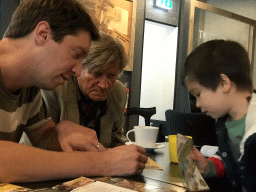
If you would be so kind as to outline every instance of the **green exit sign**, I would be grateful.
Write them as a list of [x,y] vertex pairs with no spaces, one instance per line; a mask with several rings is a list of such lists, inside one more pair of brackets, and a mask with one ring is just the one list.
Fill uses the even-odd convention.
[[168,9],[172,9],[172,1],[170,0],[156,0],[156,6],[161,8]]

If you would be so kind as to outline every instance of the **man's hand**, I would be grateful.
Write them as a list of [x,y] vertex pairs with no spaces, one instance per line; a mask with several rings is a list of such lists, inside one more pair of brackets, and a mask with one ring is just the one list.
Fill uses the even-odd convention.
[[95,131],[91,129],[74,123],[70,121],[61,121],[56,127],[58,138],[60,145],[63,151],[67,152],[71,152],[76,150],[85,151],[105,151],[106,149],[103,145],[99,143],[97,136]]
[[191,159],[194,160],[201,174],[204,175],[207,171],[209,167],[209,163],[207,159],[199,150],[194,147],[193,151],[191,155]]
[[141,174],[143,170],[145,167],[145,163],[147,162],[148,158],[146,155],[146,150],[142,147],[134,145],[122,145],[124,146],[119,146],[108,150],[101,153],[102,154],[104,154],[104,168],[103,175],[108,176],[117,176],[132,175]]

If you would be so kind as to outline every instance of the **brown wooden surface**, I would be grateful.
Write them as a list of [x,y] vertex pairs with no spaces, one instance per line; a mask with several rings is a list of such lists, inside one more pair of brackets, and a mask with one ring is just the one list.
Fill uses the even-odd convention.
[[183,177],[178,166],[178,164],[170,162],[169,151],[169,144],[170,143],[167,142],[163,143],[165,146],[165,147],[161,149],[155,149],[152,153],[148,153],[148,156],[151,158],[164,169],[162,170],[153,170],[145,169],[142,174],[144,177],[148,178],[153,179],[171,184],[183,187],[186,187],[186,185],[183,179]]

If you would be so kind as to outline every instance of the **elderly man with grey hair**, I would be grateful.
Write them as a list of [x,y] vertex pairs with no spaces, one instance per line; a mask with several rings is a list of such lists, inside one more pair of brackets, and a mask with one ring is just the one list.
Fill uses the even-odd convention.
[[[101,149],[115,147],[124,144],[127,140],[123,134],[123,128],[125,120],[124,111],[127,99],[127,94],[126,87],[119,81],[117,79],[126,65],[126,57],[124,49],[121,43],[110,35],[100,31],[101,39],[92,43],[90,51],[86,59],[83,63],[83,68],[80,76],[71,78],[68,82],[52,91],[41,91],[46,104],[48,113],[56,123],[66,120],[82,125],[95,131],[99,140],[102,145],[98,145],[87,143],[81,148],[89,150]],[[67,142],[65,143],[60,143],[63,150],[67,151],[80,150],[76,146],[72,148],[72,143]],[[73,141],[74,139],[79,140],[80,136],[74,135],[75,138],[69,139]],[[87,129],[85,128],[82,132],[87,135]]]

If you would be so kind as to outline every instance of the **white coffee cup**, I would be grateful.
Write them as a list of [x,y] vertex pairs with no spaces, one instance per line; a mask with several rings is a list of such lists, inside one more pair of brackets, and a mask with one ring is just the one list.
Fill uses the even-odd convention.
[[157,138],[159,129],[158,127],[146,126],[134,126],[134,129],[131,130],[127,132],[126,137],[128,138],[129,142],[134,142],[130,140],[128,136],[130,134],[128,133],[134,132],[135,136],[135,144],[141,146],[145,148],[154,148],[156,143]]

